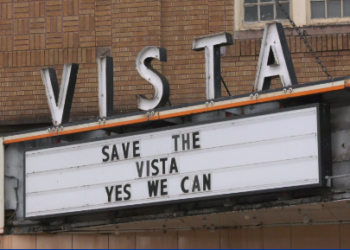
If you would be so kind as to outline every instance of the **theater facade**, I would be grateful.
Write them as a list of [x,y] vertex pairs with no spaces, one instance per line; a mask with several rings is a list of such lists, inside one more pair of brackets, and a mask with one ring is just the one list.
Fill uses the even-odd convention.
[[0,181],[0,244],[2,248],[294,248],[349,248],[350,216],[350,118],[350,73],[350,0],[328,1],[297,0],[263,1],[259,0],[133,1],[57,0],[13,2],[5,0],[0,3]]

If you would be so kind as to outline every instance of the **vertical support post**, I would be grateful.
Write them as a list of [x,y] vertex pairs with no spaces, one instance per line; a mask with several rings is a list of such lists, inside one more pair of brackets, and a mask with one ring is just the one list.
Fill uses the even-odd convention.
[[99,94],[99,106],[100,118],[105,118],[113,115],[113,79],[113,57],[109,57],[105,56],[107,57],[101,57],[97,59],[98,67],[98,72]]
[[5,186],[4,182],[5,176],[5,148],[4,141],[3,137],[0,137],[0,234],[3,234],[4,232],[5,220]]

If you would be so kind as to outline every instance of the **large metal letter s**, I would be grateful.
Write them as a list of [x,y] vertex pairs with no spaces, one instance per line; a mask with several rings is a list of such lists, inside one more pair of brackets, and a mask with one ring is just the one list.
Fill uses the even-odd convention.
[[148,46],[143,49],[138,55],[136,61],[136,67],[140,75],[154,86],[155,90],[154,96],[150,99],[148,99],[142,95],[137,95],[138,103],[138,108],[141,110],[148,110],[163,106],[165,106],[169,99],[170,93],[170,89],[169,84],[166,78],[152,67],[151,63],[153,59],[157,59],[163,62],[167,61],[166,49],[152,46]]

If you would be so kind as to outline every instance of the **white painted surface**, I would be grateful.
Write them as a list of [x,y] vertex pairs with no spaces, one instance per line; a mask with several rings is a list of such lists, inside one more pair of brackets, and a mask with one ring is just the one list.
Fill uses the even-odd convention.
[[145,60],[151,58],[155,59],[160,60],[160,48],[153,46],[148,46],[140,51],[136,59],[136,68],[140,75],[147,81],[153,85],[154,89],[154,94],[152,98],[148,99],[142,96],[137,95],[138,105],[139,110],[150,110],[156,108],[159,104],[162,98],[164,90],[162,81],[160,77],[156,73],[146,67]]
[[[99,209],[110,209],[118,207],[214,196],[218,195],[250,192],[310,185],[319,183],[317,113],[316,107],[278,113],[181,128],[92,142],[26,152],[26,217],[43,216]],[[165,158],[176,158],[178,173],[168,174],[170,159],[166,164],[167,173],[156,176],[138,178],[136,162]],[[173,135],[186,134],[199,131],[200,149],[181,151],[175,153]],[[190,177],[185,183],[185,188],[189,189],[195,174],[200,176],[211,173],[211,190],[184,194],[181,188],[181,180],[186,176]],[[127,201],[114,202],[114,192],[109,203],[105,187],[131,184],[131,199]],[[148,181],[167,179],[167,195],[149,198]],[[117,144],[120,160],[112,162],[103,162],[102,146]],[[133,158],[130,150],[131,157],[124,159],[122,153],[121,143],[139,141],[139,148],[140,157]]]
[[[197,38],[195,38],[193,42],[192,47],[193,50],[202,49],[204,48],[205,54],[206,63],[205,67],[206,71],[206,98],[207,100],[211,100],[217,98],[215,95],[215,76],[214,67],[215,61],[214,50],[214,46],[223,45],[227,45],[228,42],[226,32],[222,32],[220,33],[206,36]],[[217,59],[220,60],[220,58]]]
[[[281,80],[282,86],[287,87],[292,85],[292,82],[289,70],[288,69],[286,60],[278,33],[276,23],[272,23],[270,24],[266,24],[263,37],[257,69],[254,91],[262,91],[264,83],[265,78],[270,77],[278,76]],[[270,54],[270,50],[272,50],[276,63],[275,65],[268,65],[268,59]]]
[[107,81],[106,77],[107,61],[107,57],[101,57],[97,59],[98,67],[98,87],[99,91],[98,95],[99,103],[99,113],[101,118],[103,118],[107,117]]
[[[258,100],[251,100],[249,96],[214,102],[216,110],[225,109],[229,107],[234,108],[242,105],[246,105],[246,102],[264,103],[268,102],[272,99],[287,99],[292,97],[296,94],[303,96],[311,95],[309,91],[316,91],[319,93],[329,92],[329,88],[336,89],[344,89],[345,80],[341,80],[334,82],[330,81],[326,83],[309,86],[304,86],[294,89],[292,93],[285,94],[283,90],[275,92],[261,93]],[[176,118],[182,116],[184,112],[204,113],[206,107],[205,103],[201,104],[196,104],[189,106],[169,109],[157,111],[155,116],[158,120],[167,119],[170,117]],[[34,132],[23,132],[25,133],[4,136],[4,144],[10,144],[22,141],[27,141],[31,140],[35,137],[40,136],[45,138],[60,135],[62,131],[48,134],[46,128],[43,128]],[[136,114],[126,117],[119,117],[107,120],[105,125],[114,126],[126,125],[130,124],[138,123],[140,119],[145,119],[146,114],[134,113]],[[83,129],[86,131],[91,131],[103,129],[104,125],[99,124],[96,120],[91,122],[80,124],[79,123],[72,126],[68,126],[64,128],[64,134],[72,134],[77,133],[77,130]]]
[[47,97],[50,110],[53,123],[54,126],[61,125],[62,121],[65,103],[68,90],[69,81],[70,73],[71,75],[72,64],[64,64],[63,73],[59,92],[58,99],[58,100],[56,104],[55,96],[53,90],[49,72],[49,69],[47,68],[41,70],[41,74],[43,83],[45,87]]

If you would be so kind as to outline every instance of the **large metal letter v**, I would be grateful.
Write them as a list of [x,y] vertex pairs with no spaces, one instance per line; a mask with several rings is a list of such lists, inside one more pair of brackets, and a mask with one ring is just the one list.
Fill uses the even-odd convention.
[[58,126],[67,122],[68,124],[70,113],[77,77],[79,65],[77,64],[65,64],[64,66],[62,78],[61,83],[61,87],[59,88],[56,72],[54,68],[46,68],[41,70],[41,74],[43,82],[45,87],[52,118],[53,125]]

